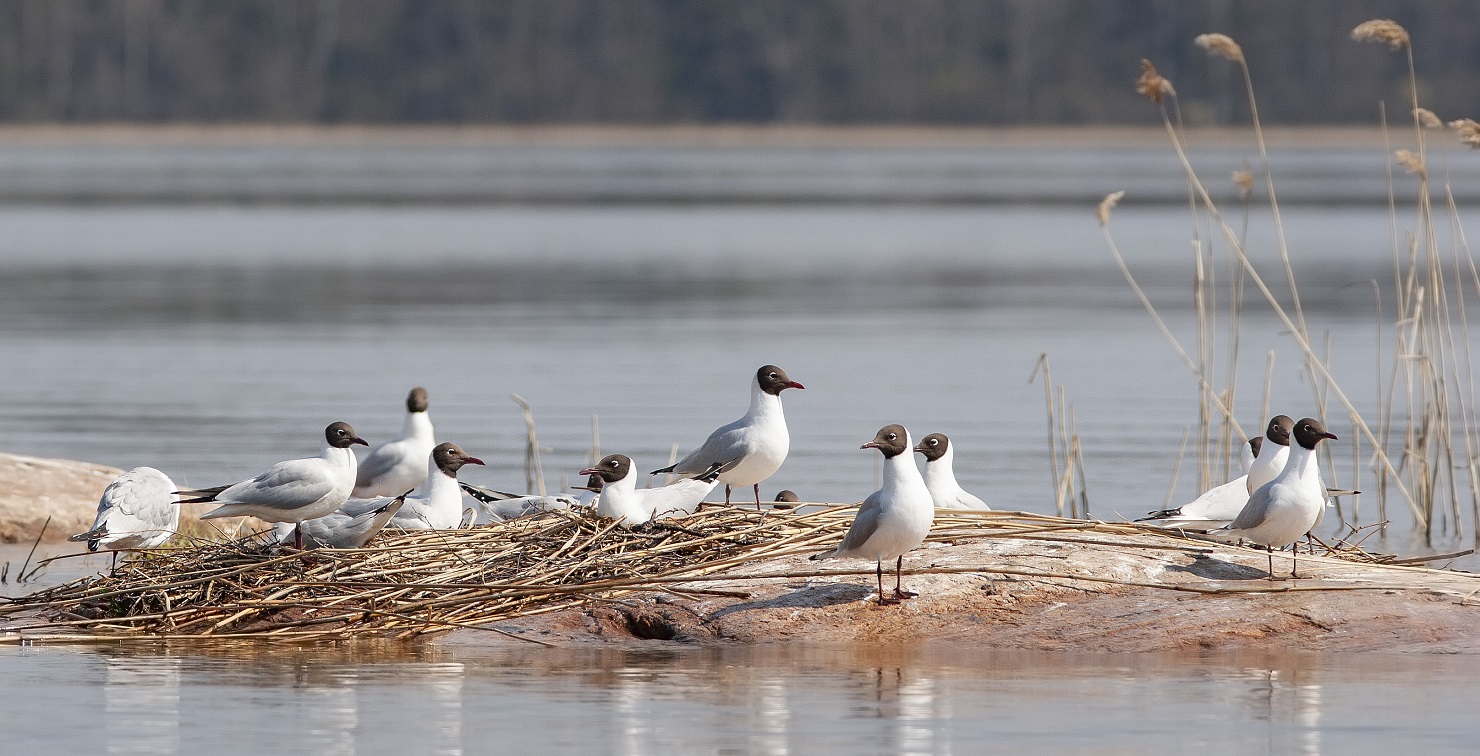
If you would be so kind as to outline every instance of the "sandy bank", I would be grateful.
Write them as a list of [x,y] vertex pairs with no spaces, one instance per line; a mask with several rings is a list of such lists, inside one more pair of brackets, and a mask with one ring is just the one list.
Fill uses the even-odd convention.
[[0,452],[0,543],[28,542],[35,540],[50,516],[51,520],[45,530],[44,541],[62,541],[69,535],[87,530],[93,522],[101,493],[123,471],[104,465],[60,459],[39,458]]
[[[898,606],[877,606],[871,566],[854,561],[824,563],[828,568],[868,570],[869,574],[787,578],[740,578],[675,584],[671,593],[646,593],[590,602],[583,607],[496,624],[497,628],[518,636],[556,645],[716,644],[798,642],[916,644],[926,640],[970,647],[1048,651],[1137,652],[1197,649],[1258,649],[1451,653],[1480,653],[1480,576],[1430,569],[1357,564],[1330,558],[1300,558],[1302,581],[1266,581],[1263,552],[1212,544],[1181,547],[1151,535],[1116,539],[1117,545],[1008,538],[954,544],[934,543],[907,558],[907,569],[969,572],[906,575],[906,587],[923,595]],[[737,571],[748,576],[813,572],[819,563],[793,556],[763,560]],[[433,642],[444,646],[520,644],[515,640],[476,630],[457,630]],[[1276,572],[1288,571],[1289,559],[1276,557]],[[1043,576],[1082,575],[1095,580]]]

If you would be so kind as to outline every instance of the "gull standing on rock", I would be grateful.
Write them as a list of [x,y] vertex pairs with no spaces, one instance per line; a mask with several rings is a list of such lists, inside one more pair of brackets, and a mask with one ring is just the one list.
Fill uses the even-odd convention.
[[[1239,515],[1226,527],[1211,531],[1211,535],[1237,537],[1265,546],[1269,553],[1269,579],[1273,580],[1272,549],[1293,543],[1312,529],[1319,518],[1326,501],[1326,491],[1322,483],[1315,451],[1318,443],[1324,439],[1337,440],[1317,419],[1305,418],[1294,424],[1293,436],[1296,443],[1283,470],[1271,481],[1256,489]],[[1291,578],[1298,578],[1295,559],[1292,555]]]
[[785,460],[789,449],[789,435],[783,413],[780,395],[786,388],[805,389],[803,385],[790,379],[784,370],[774,365],[765,365],[758,369],[752,382],[750,408],[742,418],[715,430],[700,447],[675,464],[651,473],[696,476],[708,473],[716,464],[722,466],[719,481],[725,483],[725,503],[729,504],[732,487],[752,486],[758,509],[760,505],[759,484],[775,473]]
[[[902,555],[922,544],[933,522],[934,506],[931,494],[913,461],[909,434],[902,425],[892,424],[882,428],[873,440],[859,448],[878,448],[884,455],[883,487],[865,499],[841,544],[833,551],[815,555],[811,558],[855,557],[875,559],[880,605],[896,603],[919,594],[902,590]],[[896,559],[896,587],[892,598],[885,599],[882,578],[882,563],[891,558]]]
[[1291,431],[1295,422],[1287,415],[1277,415],[1269,421],[1265,436],[1270,443],[1264,444],[1249,468],[1246,481],[1247,493],[1251,494],[1256,490],[1275,478],[1285,466],[1290,454]]
[[[181,503],[215,502],[223,505],[202,515],[201,519],[242,516],[252,516],[273,523],[287,522],[296,523],[330,514],[347,501],[354,486],[357,464],[351,445],[368,445],[347,422],[335,422],[325,428],[326,445],[320,456],[280,462],[256,477],[233,485],[175,492],[191,498],[181,499]],[[302,530],[295,527],[295,545],[302,549]]]
[[954,448],[946,435],[938,433],[933,433],[926,436],[913,450],[922,454],[926,460],[923,479],[936,508],[949,509],[990,510],[985,502],[966,491],[957,483],[953,471]]
[[636,489],[633,462],[627,455],[613,454],[605,457],[595,466],[583,470],[578,474],[600,476],[603,484],[596,505],[597,516],[617,519],[630,527],[656,519],[692,513],[715,487],[723,466],[716,463],[698,477],[679,480],[669,485],[656,488]]
[[426,388],[414,387],[406,398],[406,415],[401,435],[371,451],[359,465],[352,497],[357,498],[393,497],[412,489],[426,479],[429,471],[428,457],[436,443],[434,428],[427,413],[428,397]]
[[102,494],[92,528],[87,532],[70,536],[69,541],[86,541],[89,552],[100,548],[113,551],[115,567],[117,550],[154,548],[162,544],[177,531],[179,508],[175,484],[162,471],[149,467],[138,467],[123,474],[113,481]]

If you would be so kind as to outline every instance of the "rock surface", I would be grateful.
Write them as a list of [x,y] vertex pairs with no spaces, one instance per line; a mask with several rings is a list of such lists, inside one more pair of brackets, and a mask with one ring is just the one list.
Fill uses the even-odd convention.
[[69,460],[42,458],[0,453],[0,543],[29,542],[35,540],[50,516],[51,521],[45,528],[44,541],[64,540],[68,535],[85,531],[92,525],[102,491],[123,471],[109,466]]
[[[922,594],[897,606],[877,606],[873,565],[851,560],[818,563],[793,555],[746,565],[744,578],[674,584],[672,592],[635,594],[587,603],[584,607],[497,624],[497,630],[556,645],[667,643],[693,644],[799,642],[912,644],[928,640],[970,647],[1087,652],[1138,652],[1189,649],[1277,648],[1288,650],[1480,653],[1480,575],[1442,570],[1363,564],[1329,558],[1300,557],[1301,580],[1268,581],[1264,552],[1216,544],[1167,547],[1167,538],[1116,538],[1114,547],[1094,542],[1007,538],[929,545],[906,556],[905,588]],[[437,639],[440,645],[523,643],[494,633],[464,628]],[[858,570],[864,574],[782,577],[819,570]],[[1275,558],[1276,574],[1288,574],[1289,555]]]

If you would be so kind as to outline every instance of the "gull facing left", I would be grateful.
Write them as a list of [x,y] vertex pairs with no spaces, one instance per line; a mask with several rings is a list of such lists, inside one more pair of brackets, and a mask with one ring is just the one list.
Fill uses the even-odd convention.
[[[876,559],[879,605],[899,603],[901,599],[918,596],[902,589],[902,555],[922,544],[933,522],[934,502],[910,454],[911,445],[908,431],[900,424],[891,424],[882,428],[873,440],[862,445],[862,449],[877,448],[884,456],[883,487],[865,499],[841,544],[833,551],[815,555],[811,559],[851,557]],[[896,587],[892,598],[886,599],[882,579],[882,563],[891,558],[896,559]]]
[[69,541],[86,541],[89,552],[100,548],[113,551],[115,564],[118,549],[152,549],[162,544],[177,531],[179,508],[175,484],[163,472],[151,467],[138,467],[123,474],[113,481],[102,494],[92,528],[86,532],[70,536]]

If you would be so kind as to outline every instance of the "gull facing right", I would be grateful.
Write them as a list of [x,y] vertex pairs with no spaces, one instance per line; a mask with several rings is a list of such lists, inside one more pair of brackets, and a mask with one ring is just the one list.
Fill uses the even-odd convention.
[[789,388],[804,389],[803,385],[790,379],[784,370],[774,365],[765,365],[757,370],[751,388],[751,402],[748,412],[740,419],[716,429],[700,447],[675,464],[651,473],[693,476],[707,474],[715,464],[723,467],[718,481],[725,483],[725,503],[729,505],[732,486],[753,486],[757,509],[761,507],[759,484],[775,473],[783,463],[789,451],[789,436],[780,399],[781,392]]
[[[1271,481],[1256,489],[1239,515],[1226,527],[1211,531],[1212,535],[1233,536],[1265,546],[1269,553],[1269,579],[1274,580],[1272,555],[1273,549],[1291,544],[1310,531],[1319,519],[1326,502],[1326,492],[1321,480],[1315,450],[1318,443],[1325,439],[1337,440],[1317,419],[1305,418],[1294,424],[1294,439],[1296,443],[1283,470]],[[1295,559],[1292,555],[1291,578],[1298,578]]]

